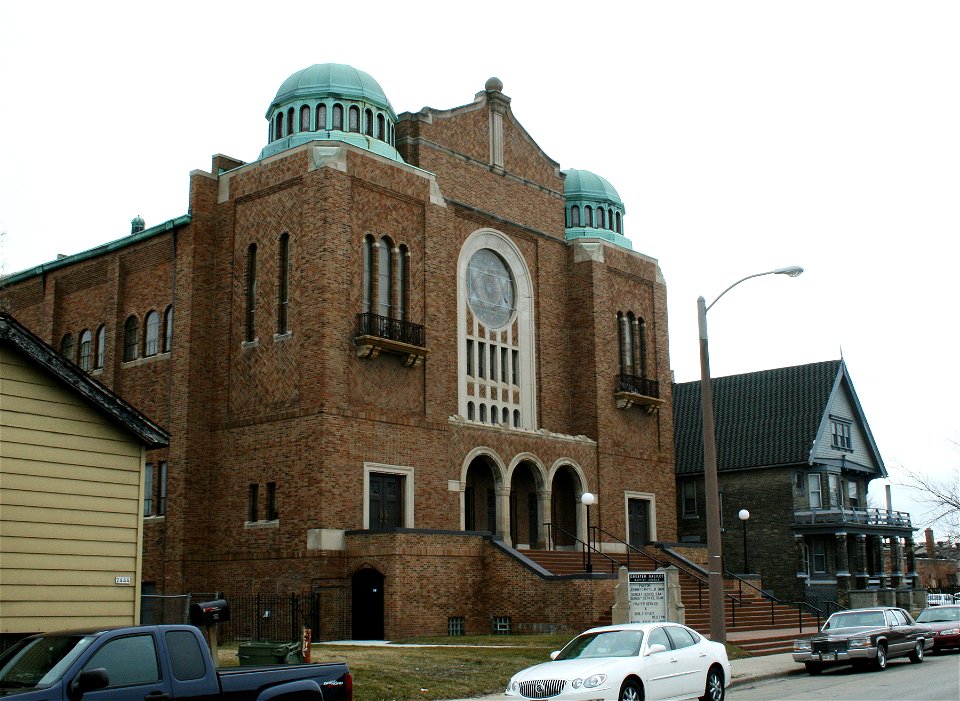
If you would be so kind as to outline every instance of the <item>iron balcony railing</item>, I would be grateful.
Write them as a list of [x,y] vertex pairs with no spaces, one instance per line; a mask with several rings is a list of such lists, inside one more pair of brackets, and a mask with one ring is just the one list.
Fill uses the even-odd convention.
[[659,382],[655,380],[634,375],[620,373],[617,379],[617,392],[628,392],[654,398],[659,398]]
[[396,341],[423,348],[425,344],[425,331],[424,326],[406,321],[385,317],[371,313],[359,313],[357,317],[357,336],[369,336]]
[[859,508],[840,506],[822,508],[811,508],[794,511],[794,520],[796,525],[829,525],[848,524],[868,526],[887,526],[901,528],[912,528],[910,513],[905,512],[874,508]]

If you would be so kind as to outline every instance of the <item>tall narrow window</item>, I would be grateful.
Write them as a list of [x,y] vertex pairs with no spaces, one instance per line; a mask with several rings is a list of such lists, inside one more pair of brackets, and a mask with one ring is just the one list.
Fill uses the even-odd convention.
[[634,356],[634,317],[632,313],[624,315],[619,315],[620,324],[621,358],[621,373],[628,375],[635,375]]
[[466,373],[468,377],[474,377],[474,340],[470,339],[466,339]]
[[84,329],[79,336],[79,354],[78,363],[81,369],[88,372],[91,368],[92,338],[92,334],[88,329]]
[[374,133],[373,112],[369,108],[364,110],[364,133],[368,136],[372,137]]
[[519,386],[520,382],[519,354],[519,350],[512,350],[511,365],[512,384]]
[[407,321],[409,308],[409,251],[405,245],[400,245],[397,258],[397,278],[398,288],[397,292],[398,318],[402,321]]
[[378,315],[389,318],[391,315],[392,268],[391,264],[392,244],[389,238],[383,237],[380,241],[379,249],[378,272]]
[[266,485],[266,512],[267,520],[277,520],[279,517],[276,502],[276,482],[268,482]]
[[616,214],[616,229],[615,229],[617,233],[622,233],[621,226],[622,226],[621,219],[621,215],[618,211]]
[[248,484],[247,522],[254,522],[258,520],[259,506],[258,508],[259,489],[259,485],[255,483]]
[[810,508],[822,508],[822,491],[819,473],[808,474],[808,503]]
[[146,463],[144,473],[144,498],[143,502],[144,510],[144,517],[153,515],[154,466],[152,463]]
[[367,235],[364,240],[363,267],[363,313],[372,313],[373,287],[373,273],[374,257],[376,246],[373,236]]
[[288,318],[289,298],[289,234],[285,233],[280,236],[279,244],[278,287],[277,334],[286,334],[289,330]]
[[593,216],[592,209],[589,205],[584,207],[584,227],[593,227]]
[[159,346],[159,314],[155,311],[151,310],[145,317],[144,354],[145,357],[155,356],[158,352]]
[[602,208],[597,208],[597,216],[598,222],[597,224],[598,228],[606,228],[605,219],[605,210]]
[[256,244],[250,244],[248,250],[246,284],[246,341],[252,341],[256,339],[255,317],[256,295],[257,255],[257,248]]
[[316,107],[316,130],[327,130],[326,109],[326,104],[321,104]]
[[287,113],[287,134],[291,137],[294,133],[294,110],[291,106]]
[[639,355],[639,373],[640,377],[644,378],[648,377],[647,366],[647,344],[646,323],[641,317],[637,324],[638,337]]
[[500,373],[500,381],[505,384],[507,383],[508,361],[508,348],[501,346]]
[[62,337],[60,348],[61,355],[69,360],[73,360],[74,343],[72,334],[68,333]]
[[377,114],[377,139],[383,141],[385,140],[385,120],[383,114]]
[[276,139],[279,139],[283,137],[283,113],[281,112],[276,115],[274,133]]
[[105,344],[105,325],[100,325],[96,332],[94,359],[94,369],[98,369],[103,368],[104,364]]
[[360,112],[358,107],[354,105],[349,107],[349,131],[359,133],[360,131]]
[[579,206],[575,205],[571,208],[571,227],[576,228],[581,226],[580,211]]
[[333,121],[332,126],[332,130],[343,130],[343,107],[339,104],[334,104],[332,111],[332,117]]
[[162,348],[163,352],[170,352],[172,348],[173,324],[173,305],[168,305],[164,312],[163,321],[163,344]]
[[167,503],[167,482],[168,464],[165,460],[158,463],[157,508],[156,514],[159,516],[165,515]]
[[311,111],[309,106],[305,105],[300,108],[300,131],[303,132],[311,131],[310,116],[311,118]]
[[123,358],[125,362],[137,359],[138,355],[139,336],[138,338],[139,324],[138,320],[135,315],[131,315],[127,319],[124,325],[124,351]]
[[608,212],[608,230],[614,230],[614,212],[611,208]]

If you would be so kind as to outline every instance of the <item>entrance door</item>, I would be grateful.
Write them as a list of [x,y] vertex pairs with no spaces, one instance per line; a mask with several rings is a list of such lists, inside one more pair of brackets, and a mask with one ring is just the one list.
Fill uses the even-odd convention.
[[637,547],[641,547],[649,542],[649,502],[644,499],[629,499],[628,502],[628,540],[629,544]]
[[403,480],[402,476],[386,474],[370,474],[369,481],[369,522],[368,527],[372,529],[398,527],[402,526],[402,502]]
[[357,640],[384,640],[384,576],[379,572],[373,569],[362,569],[355,574],[352,579],[352,637]]

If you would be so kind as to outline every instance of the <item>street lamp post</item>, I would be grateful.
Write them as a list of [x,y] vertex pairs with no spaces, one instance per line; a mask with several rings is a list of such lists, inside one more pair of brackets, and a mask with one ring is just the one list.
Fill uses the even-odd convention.
[[708,306],[702,296],[697,299],[701,369],[701,400],[703,419],[703,449],[706,501],[709,603],[710,607],[710,636],[713,641],[724,643],[726,639],[724,611],[724,601],[719,503],[712,387],[710,375],[709,362],[707,322],[707,312],[724,294],[737,285],[751,278],[771,274],[785,274],[793,278],[803,273],[803,267],[791,266],[744,277],[728,287]]
[[747,543],[746,529],[747,521],[750,517],[750,512],[746,509],[742,509],[738,512],[738,516],[742,523],[743,545],[743,573],[746,574],[749,572],[748,566]]
[[586,512],[586,552],[587,556],[586,561],[586,572],[592,573],[592,557],[590,541],[591,528],[590,519],[590,506],[596,502],[595,495],[589,492],[584,492],[581,496],[580,502],[585,506]]

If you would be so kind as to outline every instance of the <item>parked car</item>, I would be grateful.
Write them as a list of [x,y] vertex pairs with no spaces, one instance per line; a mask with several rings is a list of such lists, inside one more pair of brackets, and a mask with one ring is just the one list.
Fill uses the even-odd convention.
[[927,605],[929,606],[952,605],[957,602],[953,596],[949,594],[927,593]]
[[960,648],[960,605],[942,605],[944,606],[929,607],[922,610],[918,615],[916,621],[930,627],[934,633],[934,640],[933,651],[938,652],[952,648]]
[[550,699],[554,701],[660,701],[699,698],[705,701],[723,701],[731,679],[730,666],[724,646],[706,639],[686,626],[672,623],[644,623],[600,627],[587,630],[558,651],[552,653],[550,661],[526,669],[513,676],[506,689],[506,696],[528,699]]
[[820,632],[808,638],[795,640],[793,658],[797,663],[803,663],[810,674],[820,674],[826,666],[851,664],[859,668],[871,666],[877,670],[886,669],[888,659],[907,655],[912,663],[923,663],[925,651],[933,647],[933,631],[927,626],[916,622],[906,610],[892,607],[871,608],[848,610],[835,613],[829,617]]
[[352,701],[352,679],[346,664],[338,663],[236,668],[218,671],[199,630],[187,625],[162,625],[80,630],[34,635],[23,639],[0,656],[0,697],[15,697],[15,701],[36,701],[51,699],[81,699],[95,701],[122,699],[219,699],[243,701],[309,699],[328,701]]

